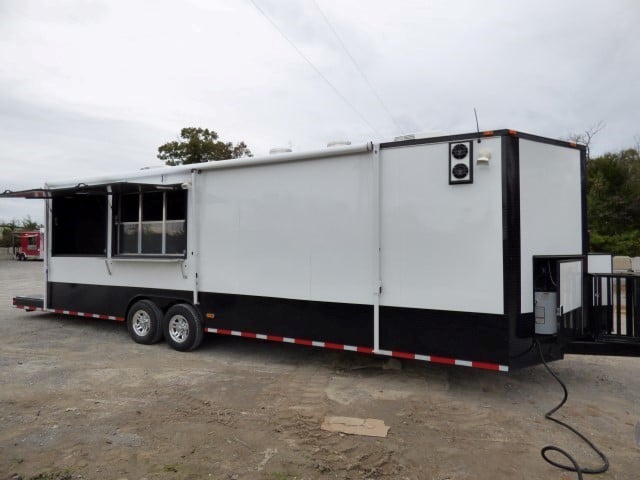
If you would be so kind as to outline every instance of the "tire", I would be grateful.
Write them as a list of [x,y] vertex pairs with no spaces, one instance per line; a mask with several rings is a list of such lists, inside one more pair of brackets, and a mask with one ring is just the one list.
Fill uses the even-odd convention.
[[157,343],[163,338],[163,333],[162,324],[163,314],[156,304],[150,300],[145,299],[135,302],[129,309],[127,316],[127,326],[130,337],[137,343],[150,345]]
[[192,305],[184,303],[173,305],[168,309],[164,317],[163,328],[166,341],[173,349],[180,351],[189,351],[198,348],[202,342],[204,334],[203,322],[199,313]]

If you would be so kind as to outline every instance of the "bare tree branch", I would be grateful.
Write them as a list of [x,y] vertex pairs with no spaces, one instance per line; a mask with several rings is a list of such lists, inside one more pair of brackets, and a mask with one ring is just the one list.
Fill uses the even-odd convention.
[[590,154],[591,146],[593,139],[596,135],[606,127],[606,123],[601,120],[595,124],[585,130],[584,132],[576,134],[576,133],[569,135],[568,139],[575,142],[584,144],[586,147],[586,151],[587,159],[590,159]]

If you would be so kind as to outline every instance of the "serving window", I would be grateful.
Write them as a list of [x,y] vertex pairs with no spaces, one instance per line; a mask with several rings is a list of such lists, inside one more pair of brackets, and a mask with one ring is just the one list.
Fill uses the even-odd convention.
[[114,255],[161,255],[182,256],[186,255],[186,234],[187,192],[182,190],[173,191],[153,191],[147,192],[125,193],[114,195],[113,216],[113,228],[114,236],[112,249]]
[[52,223],[51,227],[52,237],[52,256],[72,256],[76,255],[91,256],[105,256],[107,244],[107,195],[78,195],[70,194],[53,197],[51,201],[51,207]]

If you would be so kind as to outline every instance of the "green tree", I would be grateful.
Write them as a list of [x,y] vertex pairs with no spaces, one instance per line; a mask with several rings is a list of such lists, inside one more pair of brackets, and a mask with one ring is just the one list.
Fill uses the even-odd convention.
[[218,135],[214,130],[190,127],[181,129],[180,137],[182,140],[169,142],[162,145],[158,148],[158,153],[157,157],[168,165],[174,166],[177,165],[190,164],[244,157],[251,157],[252,153],[243,141],[234,144],[230,142],[224,142],[220,140]]
[[0,247],[7,247],[12,245],[13,231],[14,233],[18,227],[19,229],[19,220],[14,219],[9,222],[4,222],[0,221],[0,229],[1,227],[0,236]]
[[38,230],[42,225],[32,219],[30,215],[27,215],[22,221],[22,228],[26,230]]
[[591,251],[609,252],[618,255],[640,256],[640,152],[636,149],[627,149],[616,153],[608,153],[590,160],[587,164],[587,191],[588,217],[590,232]]

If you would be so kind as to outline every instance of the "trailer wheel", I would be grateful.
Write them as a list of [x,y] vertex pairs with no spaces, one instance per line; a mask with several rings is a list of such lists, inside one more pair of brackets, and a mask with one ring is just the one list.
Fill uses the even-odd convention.
[[169,308],[165,315],[163,328],[166,340],[169,345],[176,350],[181,351],[189,351],[198,348],[203,340],[204,332],[203,322],[198,311],[190,304],[180,303]]
[[136,342],[142,344],[153,344],[159,342],[163,338],[162,321],[163,316],[162,312],[154,302],[146,299],[138,301],[132,305],[127,314],[127,327],[131,338]]

